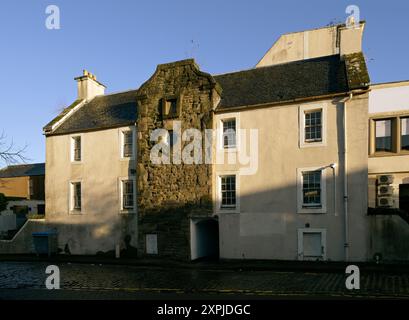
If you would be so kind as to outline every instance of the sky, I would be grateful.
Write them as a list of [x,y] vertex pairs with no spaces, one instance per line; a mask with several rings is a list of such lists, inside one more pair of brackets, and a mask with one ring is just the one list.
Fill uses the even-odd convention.
[[[348,5],[357,5],[360,10],[360,18],[367,21],[363,45],[372,83],[409,80],[409,37],[407,31],[409,27],[409,0],[376,1],[372,0],[335,0],[287,0],[283,1],[261,0],[183,0],[151,1],[75,0],[0,0],[0,71],[0,129],[16,147],[27,146],[25,154],[29,162],[45,162],[45,138],[41,129],[58,114],[59,110],[75,101],[77,92],[74,77],[81,75],[84,68],[96,75],[98,80],[107,86],[106,93],[122,91],[137,88],[151,76],[158,64],[194,57],[202,71],[217,74],[252,68],[281,35],[285,33],[326,26],[330,23],[343,23],[347,17],[345,10]],[[46,29],[46,7],[55,4],[60,10],[60,29]]]

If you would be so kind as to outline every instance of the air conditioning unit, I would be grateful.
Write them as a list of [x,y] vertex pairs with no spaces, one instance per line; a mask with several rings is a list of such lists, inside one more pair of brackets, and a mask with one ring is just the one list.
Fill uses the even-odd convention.
[[378,196],[380,197],[384,196],[393,195],[393,187],[389,185],[382,185],[378,186]]
[[393,207],[394,203],[394,201],[392,197],[379,197],[378,200],[378,207]]
[[393,182],[393,176],[391,175],[380,175],[376,178],[378,179],[378,183],[379,185],[392,184]]

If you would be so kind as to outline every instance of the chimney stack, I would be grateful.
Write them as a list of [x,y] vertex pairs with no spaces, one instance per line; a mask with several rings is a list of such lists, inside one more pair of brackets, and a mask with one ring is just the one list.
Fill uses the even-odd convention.
[[91,100],[93,98],[98,95],[104,95],[105,89],[106,87],[102,84],[96,80],[96,76],[92,74],[86,70],[83,70],[83,75],[75,78],[76,82],[77,80],[78,97],[77,99]]
[[358,23],[351,18],[348,21],[349,25],[341,24],[329,26],[322,28],[286,34],[282,35],[260,60],[255,67],[261,67],[321,57],[338,54],[343,55],[355,53],[362,51],[362,41],[365,24],[364,20]]

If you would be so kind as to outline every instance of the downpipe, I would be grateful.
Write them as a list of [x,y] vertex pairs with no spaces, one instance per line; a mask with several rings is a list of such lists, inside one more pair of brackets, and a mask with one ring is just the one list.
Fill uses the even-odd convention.
[[343,112],[343,131],[344,139],[343,150],[344,180],[344,193],[343,197],[344,201],[344,238],[345,240],[344,245],[345,261],[349,261],[349,221],[348,202],[349,198],[348,191],[348,153],[347,149],[348,145],[347,130],[347,103],[353,99],[353,94],[351,91],[348,98],[344,101]]

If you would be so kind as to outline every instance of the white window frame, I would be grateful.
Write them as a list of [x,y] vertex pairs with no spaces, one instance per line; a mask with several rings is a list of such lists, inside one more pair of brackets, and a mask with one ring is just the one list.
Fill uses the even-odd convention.
[[[316,103],[304,105],[299,105],[299,148],[314,147],[321,147],[327,145],[327,103]],[[322,114],[321,118],[322,124],[321,133],[322,137],[321,141],[313,142],[305,142],[305,113],[311,111],[311,112],[315,110],[321,110]]]
[[298,231],[298,260],[311,260],[314,258],[310,259],[305,259],[303,254],[304,250],[303,245],[303,237],[305,233],[321,233],[321,248],[323,249],[322,256],[322,260],[325,261],[327,260],[327,254],[326,233],[326,229],[322,228],[299,228]]
[[[316,167],[300,168],[297,169],[297,213],[327,213],[327,206],[326,183],[326,173],[325,166]],[[303,177],[302,173],[308,171],[318,171],[319,169],[321,172],[321,207],[308,207],[304,206],[303,199]]]
[[[84,210],[83,193],[83,184],[82,180],[71,180],[73,181],[69,181],[69,210],[70,214],[83,214]],[[74,193],[74,184],[76,184],[79,183],[81,184],[81,208],[79,209],[74,208],[75,204]]]
[[[71,163],[77,164],[81,164],[83,161],[83,154],[84,144],[83,134],[72,134],[74,135],[70,135],[70,157]],[[81,145],[80,154],[81,160],[75,160],[75,150],[74,152],[75,144],[75,138],[76,138],[79,137],[81,141]]]
[[[241,149],[240,148],[241,141],[240,140],[240,114],[238,113],[225,113],[227,114],[222,114],[218,116],[216,125],[218,134],[217,135],[217,149],[220,153],[220,151],[225,152],[236,152]],[[228,120],[232,120],[234,119],[236,123],[236,146],[232,148],[224,148],[223,137],[223,122]]]
[[[136,187],[136,181],[135,177],[120,177],[119,180],[118,184],[119,192],[119,213],[124,214],[131,214],[136,213],[136,209],[137,205],[136,200],[137,200],[136,193],[137,192]],[[134,192],[133,197],[133,201],[134,205],[133,208],[124,208],[123,197],[123,182],[125,181],[132,181],[133,183],[133,190]]]
[[[216,213],[240,213],[240,176],[238,172],[236,171],[225,171],[221,172],[217,172],[216,175],[217,179],[216,186]],[[233,208],[223,208],[222,205],[221,181],[222,176],[228,176],[230,175],[234,175],[236,179],[236,206]]]
[[[128,128],[123,128],[119,130],[120,148],[120,159],[123,160],[134,160],[136,151],[135,149],[136,141],[136,132],[135,127],[126,127]],[[124,157],[124,141],[125,143],[124,134],[125,132],[129,132],[131,131],[132,133],[133,144],[132,147],[132,156],[130,157]]]

